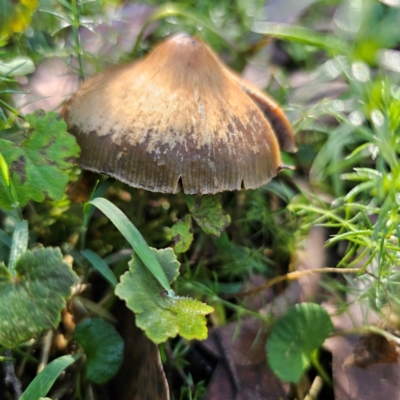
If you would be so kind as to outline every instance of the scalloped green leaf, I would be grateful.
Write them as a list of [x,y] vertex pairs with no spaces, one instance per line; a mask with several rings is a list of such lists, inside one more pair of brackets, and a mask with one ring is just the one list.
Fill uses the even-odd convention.
[[11,348],[41,333],[42,331],[56,326],[60,320],[60,311],[65,307],[66,299],[71,293],[71,286],[76,283],[78,278],[69,265],[63,261],[62,254],[58,248],[42,248],[25,252],[19,258],[15,266],[15,279],[5,265],[0,263],[0,344],[7,348]]
[[[68,183],[68,175],[67,170],[71,168],[75,157],[79,157],[80,149],[74,136],[67,132],[67,126],[59,114],[52,112],[46,113],[42,111],[38,111],[25,117],[30,126],[24,133],[21,143],[16,143],[0,138],[0,146],[1,152],[10,170],[11,179],[16,192],[20,207],[32,200],[41,202],[48,198],[59,200],[63,197],[66,184]],[[5,183],[0,184],[0,207],[8,209],[12,207],[9,196],[6,192]]]
[[191,217],[188,213],[185,217],[179,220],[173,225],[171,229],[171,233],[174,244],[174,249],[175,253],[183,253],[187,251],[190,247],[193,240],[193,236],[191,224]]
[[74,334],[77,341],[82,347],[87,357],[86,370],[86,377],[90,380],[98,384],[104,383],[113,377],[118,371],[123,361],[124,343],[122,338],[113,326],[101,318],[90,318],[85,320],[77,325]]
[[322,345],[325,340],[333,330],[333,325],[328,313],[325,309],[318,305],[313,303],[302,303],[294,306],[287,313],[277,320],[273,327],[269,338],[266,347],[268,363],[276,375],[283,381],[297,383],[301,378],[305,370],[309,367],[311,360],[311,354]]
[[204,195],[202,196],[185,196],[185,199],[192,216],[205,233],[217,237],[230,225],[231,219],[230,217],[222,207],[221,195]]
[[[186,339],[205,339],[207,335],[206,320],[205,315],[213,311],[212,307],[193,299],[182,297],[169,297],[160,284],[148,270],[135,254],[129,265],[129,271],[124,274],[116,288],[116,295],[126,301],[127,306],[136,314],[136,323],[154,343],[160,343],[179,334]],[[179,273],[179,264],[172,248],[160,250],[151,249],[162,267],[170,283],[176,279]]]

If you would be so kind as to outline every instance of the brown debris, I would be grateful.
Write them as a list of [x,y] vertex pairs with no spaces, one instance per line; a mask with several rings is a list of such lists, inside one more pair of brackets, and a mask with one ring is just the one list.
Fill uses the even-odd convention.
[[244,320],[241,324],[233,323],[214,331],[204,343],[207,349],[220,358],[220,362],[217,367],[208,388],[205,400],[244,400],[273,399],[285,398],[289,389],[288,385],[281,382],[273,373],[267,364],[265,348],[266,333],[262,328],[262,322],[249,318]]
[[397,364],[399,356],[397,346],[379,334],[371,333],[366,335],[362,335],[359,339],[352,354],[346,358],[343,366],[350,366],[354,365],[364,369],[374,364],[387,363]]

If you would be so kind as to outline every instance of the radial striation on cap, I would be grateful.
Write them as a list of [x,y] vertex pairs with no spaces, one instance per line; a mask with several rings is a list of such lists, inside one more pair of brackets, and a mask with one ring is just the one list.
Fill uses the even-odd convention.
[[[259,98],[261,93],[228,70],[209,47],[198,39],[179,33],[159,45],[142,61],[112,68],[87,80],[65,105],[63,114],[70,132],[74,134],[82,149],[80,163],[83,168],[110,175],[132,186],[146,189],[151,191],[175,193],[181,190],[188,194],[212,194],[228,190],[254,189],[267,183],[277,174],[281,166],[279,143],[289,151],[295,149],[293,135],[289,123],[283,113],[273,113]],[[273,127],[279,130],[278,137],[274,132]]]

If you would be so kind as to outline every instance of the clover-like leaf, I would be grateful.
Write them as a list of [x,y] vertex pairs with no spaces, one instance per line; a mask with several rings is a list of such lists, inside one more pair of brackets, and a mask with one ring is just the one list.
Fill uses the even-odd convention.
[[283,381],[292,382],[297,383],[301,378],[303,373],[310,365],[312,353],[320,347],[333,329],[333,325],[327,311],[319,305],[312,303],[302,303],[294,306],[274,324],[266,346],[268,362],[271,368],[278,377]]
[[15,279],[5,265],[0,263],[0,344],[7,348],[11,348],[39,334],[44,330],[56,326],[60,319],[60,311],[65,307],[66,299],[71,293],[71,287],[77,280],[77,276],[67,263],[63,262],[61,250],[49,247],[26,252],[21,255],[15,266]]
[[191,225],[191,217],[188,213],[185,217],[179,220],[172,226],[171,230],[171,234],[173,239],[174,245],[174,249],[175,253],[184,253],[189,249],[191,244],[193,240],[193,235]]
[[[80,149],[74,136],[68,133],[66,125],[58,113],[38,111],[25,117],[30,126],[24,134],[24,138],[19,144],[0,138],[0,146],[1,152],[10,170],[11,178],[21,207],[31,200],[39,202],[44,201],[46,197],[56,200],[60,200],[64,194],[65,187],[68,182],[68,173],[65,171],[72,167],[73,158],[79,155]],[[0,207],[11,208],[9,197],[5,191],[5,185],[0,183]]]
[[15,32],[22,32],[29,24],[33,13],[36,9],[38,5],[38,0],[0,0],[0,46],[4,45],[8,37]]
[[193,218],[206,234],[208,234],[217,237],[230,225],[231,219],[229,215],[223,209],[221,203],[221,195],[205,195],[203,196],[185,196],[185,199]]
[[[205,315],[213,311],[212,307],[193,299],[182,297],[169,297],[165,291],[135,254],[129,265],[129,271],[124,274],[116,288],[116,295],[126,301],[127,307],[135,312],[137,326],[145,331],[146,335],[155,343],[161,343],[178,334],[187,339],[203,339],[207,338],[207,332]],[[160,250],[152,249],[164,271],[170,283],[174,281],[179,273],[179,263],[171,248]]]
[[86,372],[86,377],[96,383],[101,384],[112,378],[118,371],[123,361],[124,343],[122,338],[113,326],[101,318],[90,318],[85,320],[77,325],[74,334],[77,341],[82,347],[87,357]]

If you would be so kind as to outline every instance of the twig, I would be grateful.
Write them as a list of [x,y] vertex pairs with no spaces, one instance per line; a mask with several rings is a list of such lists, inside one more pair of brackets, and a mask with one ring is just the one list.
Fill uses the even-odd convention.
[[45,336],[44,338],[44,342],[41,350],[40,361],[40,362],[37,368],[37,373],[39,373],[44,369],[48,362],[49,354],[54,335],[53,330],[49,330]]
[[242,390],[242,386],[238,375],[237,370],[231,357],[223,342],[223,339],[220,331],[217,330],[215,333],[216,341],[219,348],[224,361],[231,377],[231,381],[234,387],[235,395],[239,395]]
[[395,342],[398,345],[400,345],[400,338],[380,328],[374,326],[368,325],[364,326],[361,326],[352,328],[352,329],[340,331],[333,334],[332,333],[332,337],[337,336],[346,336],[352,334],[373,333],[379,334],[380,335],[386,338],[387,340]]
[[[4,380],[6,384],[12,386],[13,390],[14,390],[15,398],[18,399],[22,396],[22,389],[21,384],[19,380],[16,375],[15,371],[14,362],[12,361],[4,361],[5,376]],[[11,350],[4,350],[4,355],[9,358],[12,358],[12,355]]]
[[309,390],[309,392],[305,398],[303,399],[306,400],[314,400],[318,399],[318,396],[323,386],[323,379],[319,376],[317,375],[314,380]]
[[[229,297],[243,297],[256,294],[276,284],[284,281],[288,281],[295,280],[299,278],[307,275],[311,275],[317,273],[331,273],[352,274],[362,272],[362,268],[349,268],[345,269],[339,268],[316,268],[316,269],[300,271],[296,271],[288,273],[287,274],[272,278],[262,285],[247,291],[234,294],[230,294]],[[365,272],[370,275],[376,278],[376,276],[368,272]]]

